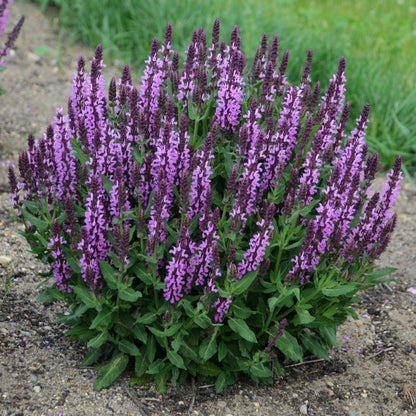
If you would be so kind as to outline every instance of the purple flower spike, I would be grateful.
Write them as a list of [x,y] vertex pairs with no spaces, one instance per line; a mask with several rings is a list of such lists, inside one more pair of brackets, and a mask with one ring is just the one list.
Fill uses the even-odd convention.
[[164,292],[164,296],[166,300],[172,303],[179,301],[183,297],[184,293],[189,292],[193,281],[193,277],[196,265],[197,265],[197,259],[193,256],[197,247],[192,241],[189,235],[189,229],[190,219],[187,215],[184,219],[181,229],[177,245],[170,250],[170,252],[173,256],[167,267],[167,274],[165,279],[166,285]]
[[242,52],[233,48],[228,54],[220,57],[221,62],[219,65],[221,71],[218,83],[218,104],[215,115],[219,121],[220,126],[225,130],[235,132],[239,122],[241,110],[241,106],[244,97],[243,88],[245,85],[242,75],[243,63],[245,58]]
[[63,200],[66,195],[69,194],[73,195],[76,201],[76,186],[78,186],[76,161],[70,140],[71,138],[71,133],[69,127],[69,117],[62,115],[61,109],[58,109],[55,119],[54,132],[54,137],[53,141],[56,171],[57,177],[57,192],[56,196],[59,200]]
[[264,259],[266,248],[270,245],[270,241],[273,231],[273,227],[272,220],[275,208],[273,204],[269,204],[265,217],[256,224],[260,227],[260,231],[251,238],[249,242],[247,251],[245,252],[243,260],[238,264],[237,277],[238,280],[242,279],[246,273],[257,270]]
[[[9,54],[10,50],[13,46],[16,40],[19,35],[21,28],[24,22],[25,18],[26,17],[22,16],[19,21],[13,29],[8,36],[7,40],[3,48],[0,49],[0,57],[3,57]],[[13,3],[13,0],[4,0],[0,2],[0,37],[3,37],[9,17],[9,7],[10,3]],[[0,58],[0,66],[4,66],[4,59]]]
[[216,311],[213,317],[213,322],[216,323],[222,323],[225,315],[227,314],[230,307],[232,303],[232,299],[230,295],[228,298],[218,298],[211,307],[215,309],[216,309]]
[[91,178],[90,189],[90,194],[86,201],[85,224],[82,228],[81,233],[81,240],[78,245],[78,249],[82,252],[80,261],[82,277],[91,288],[96,285],[101,277],[101,273],[99,265],[99,260],[103,260],[107,259],[107,253],[109,250],[109,243],[106,236],[108,229],[107,217],[106,208],[105,191],[100,175],[95,175]]
[[66,260],[65,254],[62,251],[62,245],[66,243],[60,233],[61,233],[60,226],[57,220],[55,219],[52,226],[52,237],[50,241],[49,246],[53,248],[51,254],[54,259],[53,270],[54,276],[59,290],[63,291],[72,292],[67,282],[69,281],[73,273],[73,272]]
[[288,323],[286,318],[283,318],[281,322],[279,324],[278,328],[273,336],[272,340],[268,342],[268,344],[265,349],[266,352],[270,352],[275,345],[279,337],[283,335],[283,332],[287,326],[287,322]]
[[211,182],[210,178],[212,174],[211,162],[214,157],[212,151],[213,141],[214,139],[212,133],[208,133],[205,139],[205,145],[201,150],[196,152],[195,159],[195,166],[192,175],[192,182],[190,192],[190,197],[188,213],[191,218],[199,213],[201,214],[200,221],[201,224],[205,222],[206,217],[209,213],[207,203],[207,198]]

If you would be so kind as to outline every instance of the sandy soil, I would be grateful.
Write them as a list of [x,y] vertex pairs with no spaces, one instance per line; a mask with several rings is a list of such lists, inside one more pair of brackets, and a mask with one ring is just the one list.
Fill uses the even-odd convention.
[[[93,389],[95,369],[79,367],[84,347],[69,340],[64,334],[66,328],[55,321],[55,312],[66,310],[63,305],[40,304],[36,302],[37,286],[41,281],[37,274],[45,268],[27,252],[28,246],[18,233],[20,226],[10,221],[6,166],[0,166],[0,303],[4,293],[7,278],[17,285],[11,289],[0,308],[0,415],[186,415],[217,416],[282,415],[379,416],[416,414],[416,296],[411,289],[416,287],[415,267],[416,263],[416,189],[405,183],[397,205],[399,223],[391,243],[379,263],[380,267],[396,267],[396,281],[363,293],[363,300],[358,308],[359,321],[349,321],[339,328],[339,348],[331,352],[331,361],[311,360],[300,365],[288,363],[286,376],[277,380],[274,386],[259,386],[247,381],[242,381],[217,396],[212,386],[196,383],[173,387],[164,395],[158,394],[152,384],[129,387],[127,375],[108,389],[98,392]],[[94,52],[81,46],[69,46],[64,42],[61,55],[57,55],[57,32],[35,6],[25,0],[17,0],[12,9],[12,23],[23,13],[27,19],[15,49],[7,60],[8,70],[1,74],[0,87],[8,91],[0,99],[0,161],[17,160],[18,153],[26,147],[27,133],[32,132],[38,138],[52,120],[57,107],[65,107],[71,88],[71,79],[78,57],[82,54],[89,59]],[[119,77],[121,66],[107,68],[106,73]],[[48,46],[50,51],[39,55],[39,46]]]

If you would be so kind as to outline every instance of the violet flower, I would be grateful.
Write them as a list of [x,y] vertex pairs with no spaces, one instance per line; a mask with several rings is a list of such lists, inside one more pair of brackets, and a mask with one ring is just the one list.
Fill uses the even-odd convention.
[[212,150],[214,138],[210,131],[206,136],[203,148],[195,153],[195,166],[192,172],[192,180],[189,199],[189,206],[188,213],[191,218],[200,213],[201,215],[199,220],[201,225],[205,221],[206,217],[209,213],[206,208],[208,208],[206,203],[210,188],[212,171],[211,162],[214,157]]
[[274,229],[272,221],[275,209],[274,205],[272,203],[268,205],[265,217],[256,223],[260,228],[260,231],[252,236],[248,244],[248,248],[244,255],[243,260],[238,264],[237,277],[238,281],[242,279],[246,273],[257,270],[264,259],[266,249],[270,244],[270,240]]
[[221,72],[218,81],[218,105],[216,109],[215,115],[221,127],[227,131],[235,132],[240,119],[241,107],[244,97],[243,87],[245,86],[242,75],[245,62],[245,56],[233,44],[230,49],[225,51],[226,55],[220,57],[219,67]]
[[80,264],[82,277],[89,287],[95,286],[101,277],[101,273],[99,265],[99,260],[106,260],[109,249],[109,243],[107,239],[108,223],[107,219],[105,193],[104,187],[100,176],[97,174],[92,176],[90,184],[90,194],[87,198],[86,202],[85,223],[81,230],[81,240],[78,245],[78,249],[81,250],[81,255]]
[[194,254],[196,250],[196,244],[190,239],[189,230],[190,218],[186,216],[183,222],[177,244],[170,251],[172,258],[166,268],[167,274],[165,278],[166,286],[164,289],[164,296],[166,300],[172,303],[179,301],[190,289],[193,281],[193,277],[197,263],[197,260]]
[[216,311],[212,319],[213,323],[222,323],[225,315],[227,314],[230,307],[232,303],[232,297],[230,296],[227,298],[218,298],[211,306],[211,308],[215,309]]
[[217,209],[212,218],[204,229],[202,233],[201,243],[197,247],[195,251],[195,262],[196,264],[194,272],[194,283],[201,286],[206,284],[206,280],[211,270],[215,270],[216,277],[218,276],[217,272],[219,272],[219,266],[215,269],[214,254],[215,256],[214,247],[215,242],[219,240],[218,230],[219,210]]
[[265,352],[270,352],[272,349],[276,344],[279,337],[283,335],[283,331],[284,331],[287,325],[287,319],[285,318],[283,318],[279,324],[277,329],[273,336],[272,340],[269,341],[268,344],[265,349]]
[[155,146],[159,130],[160,117],[159,101],[167,99],[167,94],[165,90],[165,84],[169,75],[169,58],[171,54],[170,49],[169,29],[165,34],[165,43],[160,49],[158,41],[155,37],[152,42],[151,53],[146,63],[146,67],[141,78],[141,85],[138,102],[138,106],[143,112],[145,123],[144,140],[153,146]]
[[[124,171],[122,166],[118,166],[115,170],[113,182],[113,186],[110,192],[111,196],[109,204],[109,212],[114,222],[114,219],[124,219],[124,213],[130,210],[130,204],[126,196],[128,196],[123,175]],[[117,223],[115,227],[118,227]]]
[[282,101],[277,130],[275,134],[270,138],[265,156],[264,171],[260,188],[261,196],[265,191],[271,187],[278,186],[278,182],[283,171],[290,159],[294,148],[297,142],[300,129],[300,117],[302,109],[302,102],[303,94],[301,88],[288,86]]
[[76,187],[78,183],[77,178],[77,172],[76,161],[70,140],[71,138],[68,126],[69,118],[62,115],[62,109],[58,109],[57,112],[54,123],[54,136],[53,140],[55,161],[53,168],[55,169],[56,181],[56,187],[57,191],[56,196],[59,200],[63,200],[68,193],[72,195],[76,201],[77,196],[76,191]]
[[51,254],[54,259],[53,268],[53,273],[59,290],[63,291],[72,292],[67,282],[69,281],[72,276],[73,272],[66,259],[66,257],[62,250],[62,245],[66,244],[66,242],[61,235],[61,231],[60,226],[57,220],[55,219],[52,226],[52,237],[50,241],[49,245],[52,249]]

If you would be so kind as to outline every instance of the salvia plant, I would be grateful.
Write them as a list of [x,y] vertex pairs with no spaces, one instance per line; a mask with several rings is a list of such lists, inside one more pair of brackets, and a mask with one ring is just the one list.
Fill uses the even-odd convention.
[[[4,46],[0,47],[0,67],[4,67],[4,57],[10,53],[10,50],[13,46],[19,34],[24,21],[24,16],[22,16],[18,22],[9,34],[5,43]],[[9,17],[9,11],[10,3],[13,3],[13,0],[0,0],[0,37],[3,37],[5,32]]]
[[108,386],[127,368],[134,383],[154,380],[159,391],[166,391],[166,383],[184,382],[189,376],[213,380],[217,393],[243,376],[261,383],[271,383],[287,361],[301,361],[306,354],[329,359],[328,349],[336,344],[336,328],[350,315],[356,317],[352,305],[360,300],[355,293],[380,283],[391,270],[374,271],[374,261],[386,249],[397,219],[392,210],[402,179],[400,156],[396,161],[381,192],[372,191],[379,155],[369,155],[364,141],[370,107],[365,105],[352,132],[345,131],[351,105],[345,101],[345,61],[342,56],[337,70],[323,95],[320,84],[311,85],[312,50],[307,53],[306,65],[298,85],[290,85],[285,75],[289,53],[279,54],[278,36],[269,41],[265,33],[251,66],[246,62],[237,25],[232,32],[229,44],[219,40],[219,20],[215,21],[210,45],[203,29],[194,32],[182,66],[172,46],[172,27],[168,23],[163,44],[154,38],[139,87],[135,86],[126,65],[119,80],[112,79],[106,91],[103,75],[102,47],[98,45],[89,73],[85,71],[85,59],[80,57],[66,114],[61,107],[44,135],[38,139],[29,134],[28,147],[18,158],[18,177],[11,165],[8,172],[14,207],[25,227],[23,234],[38,258],[52,266],[39,300],[67,302],[70,312],[59,317],[69,328],[68,334],[86,343],[88,348],[83,365],[99,364],[100,373],[95,382],[96,389]]

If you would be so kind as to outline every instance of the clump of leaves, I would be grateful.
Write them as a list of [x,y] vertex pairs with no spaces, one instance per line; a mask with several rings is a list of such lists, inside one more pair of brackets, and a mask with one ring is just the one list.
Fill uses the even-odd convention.
[[327,91],[322,95],[319,83],[311,86],[312,51],[308,52],[306,65],[298,85],[289,85],[285,75],[289,52],[280,53],[277,35],[270,42],[265,33],[251,67],[247,67],[237,26],[232,31],[229,44],[219,41],[219,20],[214,23],[210,45],[203,29],[194,32],[181,69],[177,52],[172,49],[172,28],[168,23],[163,44],[154,39],[139,90],[133,83],[127,65],[118,81],[112,78],[107,94],[102,73],[102,48],[98,45],[89,74],[85,72],[85,59],[80,57],[66,116],[61,108],[42,138],[28,137],[28,148],[19,157],[19,180],[10,166],[9,177],[14,204],[25,227],[24,234],[38,258],[51,265],[52,286],[44,288],[39,300],[64,300],[72,312],[59,318],[70,327],[69,334],[86,342],[89,349],[82,364],[89,365],[107,360],[94,384],[97,390],[112,383],[131,363],[134,381],[155,380],[158,389],[164,392],[167,382],[183,382],[190,375],[214,380],[217,393],[244,375],[260,383],[271,383],[288,360],[299,361],[310,352],[328,360],[328,347],[336,346],[336,327],[355,314],[352,305],[360,300],[355,293],[384,281],[382,277],[392,270],[373,272],[373,262],[387,246],[397,218],[392,210],[402,176],[398,157],[382,191],[373,193],[370,188],[377,169],[378,155],[368,155],[365,134],[370,105],[365,105],[353,131],[345,131],[350,108],[345,99],[345,61],[342,57]]

